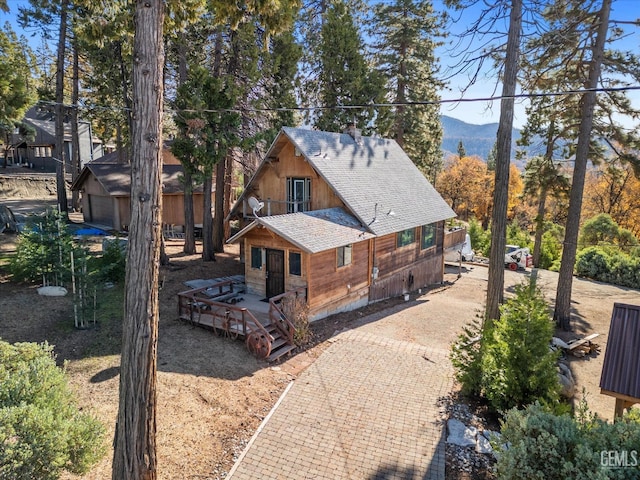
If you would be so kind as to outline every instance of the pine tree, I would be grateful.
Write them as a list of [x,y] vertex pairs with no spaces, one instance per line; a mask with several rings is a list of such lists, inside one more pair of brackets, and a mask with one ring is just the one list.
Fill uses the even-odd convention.
[[546,155],[530,159],[525,166],[524,194],[537,199],[538,204],[537,213],[535,220],[535,237],[533,253],[533,263],[535,267],[539,267],[540,263],[542,239],[544,232],[546,205],[549,194],[556,196],[567,195],[569,188],[569,179],[561,170],[558,164],[555,164],[550,156]]
[[[490,328],[493,320],[499,318],[499,306],[504,297],[504,253],[506,242],[506,234],[511,148],[514,108],[514,96],[516,91],[524,6],[522,0],[504,0],[485,7],[480,11],[479,18],[468,27],[463,34],[470,48],[463,55],[459,66],[460,70],[474,69],[475,73],[472,77],[476,80],[486,61],[492,60],[499,69],[502,82],[502,94],[500,114],[496,145],[495,177],[491,223],[492,236],[489,267],[489,279],[487,293],[485,328]],[[473,0],[445,0],[445,4],[459,10],[479,2]],[[508,19],[508,31],[505,36],[498,26],[498,22]],[[496,42],[506,37],[506,43]]]
[[65,60],[68,23],[69,15],[72,5],[69,0],[46,1],[42,0],[29,0],[29,6],[19,7],[18,21],[22,27],[29,26],[43,27],[46,39],[51,34],[53,26],[57,27],[55,99],[54,109],[55,117],[55,141],[54,152],[56,164],[56,184],[58,208],[63,212],[68,212],[65,178],[66,174],[66,162],[68,161],[64,147],[64,117],[66,113],[64,108],[65,96],[64,90]]
[[36,100],[33,78],[31,72],[35,70],[33,55],[25,39],[19,39],[7,22],[0,34],[0,139],[3,144],[3,167],[7,167],[7,154],[11,145],[10,137],[17,127],[23,136],[29,136],[31,132],[27,129],[26,125],[22,124],[22,119],[26,111]]
[[388,99],[397,105],[393,111],[378,110],[378,133],[392,136],[404,149],[417,166],[433,181],[442,167],[442,153],[440,148],[442,140],[442,127],[440,122],[439,91],[443,86],[443,82],[437,78],[439,67],[433,50],[442,43],[437,40],[443,36],[442,19],[435,14],[430,0],[396,0],[392,3],[382,3],[376,5],[370,31],[374,39],[372,49],[377,60],[378,68],[386,79]]
[[462,141],[463,140],[460,140],[457,147],[458,157],[461,158],[466,157],[466,150]]
[[365,135],[376,131],[376,111],[374,107],[352,108],[347,107],[380,103],[384,97],[384,81],[381,75],[370,66],[365,56],[364,45],[354,21],[353,17],[344,2],[338,1],[329,6],[324,25],[322,26],[319,53],[321,68],[318,78],[320,106],[324,107],[313,121],[313,125],[320,130],[339,132],[353,122]]
[[[614,118],[619,115],[629,115],[637,118],[639,112],[633,109],[625,93],[618,88],[637,83],[640,78],[640,58],[632,52],[621,52],[615,48],[615,43],[625,32],[609,22],[611,0],[591,0],[587,2],[575,0],[564,0],[550,5],[544,12],[544,22],[548,30],[527,45],[527,62],[524,69],[527,87],[534,91],[563,91],[587,88],[592,90],[583,93],[552,98],[541,98],[533,101],[529,116],[530,130],[535,133],[550,131],[550,123],[552,118],[554,134],[546,137],[553,151],[563,146],[562,157],[575,159],[572,184],[554,319],[565,328],[570,328],[570,297],[587,160],[598,162],[603,153],[603,146],[600,142],[604,140],[622,160],[640,166],[637,155],[630,154],[640,143],[637,135],[624,129]],[[613,88],[598,93],[594,90],[600,86]],[[628,148],[615,149],[617,144]]]

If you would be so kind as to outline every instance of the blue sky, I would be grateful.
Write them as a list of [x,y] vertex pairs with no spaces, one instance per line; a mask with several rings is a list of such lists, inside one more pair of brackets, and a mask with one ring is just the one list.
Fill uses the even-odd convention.
[[[474,124],[490,123],[499,121],[500,101],[495,101],[491,103],[481,102],[454,104],[443,104],[441,113]],[[456,42],[455,34],[463,31],[467,24],[477,18],[479,13],[479,8],[473,8],[465,13],[458,24],[451,25],[450,35],[445,46],[437,52],[440,59],[441,72],[445,73],[455,62],[448,52]],[[613,0],[610,19],[622,21],[632,21],[640,19],[640,0]],[[464,98],[468,99],[498,96],[501,92],[501,85],[494,91],[496,83],[495,76],[479,77],[477,82],[465,92]],[[622,50],[629,50],[640,55],[640,26],[621,25],[628,34],[619,44],[618,48]],[[454,99],[460,97],[460,90],[468,85],[468,75],[460,75],[450,81],[451,91],[441,93],[443,99]],[[516,100],[514,126],[522,127],[526,121],[524,100]],[[640,109],[640,91],[629,91],[628,95],[636,108]],[[442,9],[442,0],[433,0],[435,10]],[[627,121],[623,122],[628,126],[635,126]]]
[[[443,104],[441,110],[442,114],[457,118],[468,123],[479,124],[497,122],[499,118],[500,102],[496,101],[491,103],[479,101],[473,102]],[[447,70],[455,64],[455,60],[449,54],[456,41],[454,34],[459,32],[478,16],[478,8],[472,8],[467,10],[458,22],[450,26],[450,36],[446,41],[446,45],[439,49],[437,53],[440,59],[441,73],[446,74]],[[627,21],[640,20],[640,0],[613,0],[611,19]],[[465,99],[485,98],[494,95],[496,81],[494,76],[479,77],[475,85],[471,86],[464,94]],[[632,50],[640,55],[640,27],[628,26],[623,26],[629,35],[621,43],[620,48]],[[450,91],[443,91],[440,96],[444,99],[456,99],[461,97],[460,90],[467,85],[468,81],[467,75],[462,74],[450,80]],[[28,4],[27,0],[6,0],[12,12],[6,14],[0,11],[0,25],[8,20],[16,31],[19,30],[13,14],[17,11],[18,6]],[[521,127],[526,120],[522,101],[517,101],[514,122],[515,127]],[[640,91],[628,92],[635,106],[640,109]],[[433,0],[435,10],[442,10],[442,0]],[[40,44],[40,40],[33,40],[34,49]],[[500,94],[501,86],[497,86],[496,94]]]

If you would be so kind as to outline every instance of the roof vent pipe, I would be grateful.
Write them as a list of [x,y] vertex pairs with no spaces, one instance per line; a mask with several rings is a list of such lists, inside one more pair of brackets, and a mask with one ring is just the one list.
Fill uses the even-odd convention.
[[359,146],[363,144],[361,132],[360,130],[356,128],[355,122],[350,124],[349,124],[343,133],[349,134]]

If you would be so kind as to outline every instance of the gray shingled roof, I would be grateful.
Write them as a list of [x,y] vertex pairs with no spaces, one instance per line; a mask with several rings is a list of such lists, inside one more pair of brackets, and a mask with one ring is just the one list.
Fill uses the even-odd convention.
[[[52,108],[41,108],[36,106],[28,110],[25,115],[24,121],[41,130],[41,135],[51,143],[55,143],[55,115]],[[70,124],[67,122],[63,124],[65,135],[70,134]]]
[[[129,164],[88,162],[83,169],[83,170],[72,186],[73,190],[81,188],[81,186],[90,171],[95,176],[98,181],[111,196],[129,196],[131,183],[130,174],[131,168]],[[163,165],[162,172],[163,194],[170,194],[182,193],[185,190],[180,180],[183,173],[183,169],[181,165]],[[193,191],[202,191],[202,187],[196,187]]]
[[395,141],[376,137],[362,137],[358,143],[350,135],[295,128],[285,127],[281,130],[299,150],[320,175],[334,190],[351,212],[375,235],[383,235],[451,218],[457,216]]
[[263,225],[307,253],[315,253],[359,242],[374,237],[371,233],[366,232],[357,219],[340,208],[328,209],[279,215],[260,217],[233,237],[229,239],[227,243],[232,243],[257,226]]

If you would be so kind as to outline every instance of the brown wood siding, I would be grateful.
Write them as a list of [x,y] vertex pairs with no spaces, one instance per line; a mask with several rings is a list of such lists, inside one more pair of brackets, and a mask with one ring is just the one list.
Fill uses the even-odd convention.
[[113,215],[114,203],[111,197],[96,195],[87,195],[87,200],[88,208],[84,210],[85,221],[92,223],[104,225],[113,228]]
[[[85,214],[85,221],[101,224],[119,230],[127,229],[130,222],[130,197],[111,197],[92,173],[88,174],[87,180],[83,183],[81,200],[83,213]],[[162,220],[164,224],[184,226],[184,198],[183,193],[163,195],[163,207]],[[194,211],[194,220],[196,224],[203,224],[203,193],[193,193]]]
[[124,230],[128,230],[131,218],[131,204],[130,197],[129,196],[125,197],[119,197],[116,199],[117,203],[117,217],[114,218],[114,228]]
[[443,278],[442,261],[442,255],[438,255],[427,258],[420,259],[412,265],[406,265],[400,270],[390,275],[384,277],[380,277],[372,283],[370,290],[369,297],[370,301],[373,302],[401,295],[404,293],[417,290],[417,289],[442,282]]
[[89,195],[98,195],[107,196],[108,192],[104,189],[102,185],[92,173],[89,173],[86,180],[82,185],[82,193]]
[[443,278],[443,262],[444,222],[439,222],[436,229],[436,245],[426,249],[421,249],[421,227],[416,228],[415,235],[416,241],[409,245],[398,248],[396,246],[397,237],[395,233],[374,239],[375,246],[373,263],[378,269],[377,279],[373,281],[370,294],[370,300],[375,301],[400,295],[430,285],[441,282]]
[[[163,224],[176,225],[185,226],[184,209],[184,195],[180,193],[178,194],[167,194],[163,195],[162,220]],[[193,193],[194,224],[203,224],[203,201],[204,195],[201,193]]]
[[312,255],[310,259],[310,267],[308,301],[312,310],[342,298],[347,297],[367,286],[369,277],[369,242],[365,241],[353,244],[351,265],[337,268],[337,255],[336,248]]
[[[267,164],[254,184],[254,189],[251,195],[255,196],[265,203],[260,215],[271,215],[287,213],[286,206],[286,179],[291,178],[311,178],[311,209],[316,210],[343,206],[342,202],[335,194],[330,186],[322,179],[302,156],[296,156],[293,145],[288,143],[280,152],[277,158]],[[248,207],[246,212],[251,213]]]
[[[266,265],[263,253],[263,264],[261,269],[256,269],[251,267],[251,247],[257,247],[263,249],[270,248],[268,249],[284,250],[285,286],[285,291],[289,291],[301,287],[307,287],[307,254],[291,243],[273,234],[268,230],[264,228],[255,228],[246,235],[244,239],[245,261],[245,282],[249,293],[266,296]],[[297,252],[301,253],[301,276],[293,275],[289,275],[289,252]]]
[[374,252],[375,257],[373,261],[378,268],[378,278],[383,278],[392,275],[406,266],[411,265],[422,260],[442,256],[444,236],[444,221],[437,224],[436,233],[436,242],[435,246],[425,249],[421,249],[421,227],[415,228],[415,235],[416,241],[412,244],[397,248],[396,243],[397,234],[395,233],[376,238],[373,242],[375,243]]

